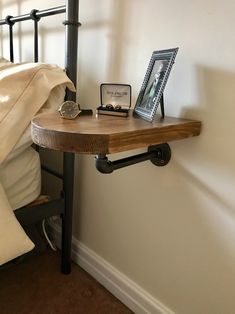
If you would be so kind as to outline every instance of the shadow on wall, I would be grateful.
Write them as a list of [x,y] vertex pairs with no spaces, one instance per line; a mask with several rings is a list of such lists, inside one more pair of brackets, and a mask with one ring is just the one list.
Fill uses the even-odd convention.
[[[232,313],[234,308],[234,298],[233,294],[235,273],[234,265],[235,207],[234,189],[235,183],[235,146],[233,145],[235,132],[234,113],[235,95],[234,91],[235,81],[235,73],[213,68],[198,66],[197,71],[199,86],[198,94],[199,104],[192,108],[182,110],[181,116],[187,118],[196,118],[202,120],[203,124],[202,132],[199,137],[171,144],[173,148],[173,164],[176,176],[185,181],[184,192],[179,195],[180,200],[177,207],[177,200],[174,205],[181,220],[177,222],[177,218],[172,212],[174,227],[190,229],[185,234],[177,239],[177,233],[174,237],[174,245],[177,249],[177,253],[181,252],[186,256],[174,258],[176,266],[172,274],[168,273],[171,280],[181,271],[181,266],[190,267],[190,271],[184,270],[186,275],[182,282],[187,288],[182,306],[178,311],[183,313],[184,303],[195,304],[194,313]],[[203,296],[211,296],[211,287],[213,287],[213,299],[207,298],[203,304]],[[176,285],[175,290],[180,292],[180,287]],[[181,295],[177,295],[178,301]],[[182,207],[179,206],[182,201]],[[196,276],[189,273],[197,274]]]
[[[199,106],[189,109],[183,109],[181,116],[187,118],[196,118],[202,120],[202,132],[198,139],[194,139],[192,145],[184,145],[183,141],[178,143],[175,149],[177,150],[176,159],[182,173],[187,172],[196,186],[201,189],[224,208],[226,207],[235,220],[235,201],[232,196],[234,193],[231,188],[235,186],[235,146],[233,145],[235,132],[234,113],[235,95],[234,91],[235,81],[235,73],[226,71],[199,66],[197,71],[199,80],[199,89],[198,94],[200,98],[200,102]],[[190,154],[198,161],[197,165],[198,169],[190,166]]]
[[[215,162],[218,167],[218,161],[231,171],[235,166],[234,160],[235,156],[235,148],[232,144],[234,140],[235,129],[234,116],[235,92],[234,94],[235,78],[235,73],[226,71],[202,67],[198,67],[199,89],[198,94],[200,98],[200,103],[191,109],[187,109],[183,108],[181,116],[187,118],[196,118],[202,120],[202,132],[200,136],[200,143],[204,146],[202,151],[200,153],[205,153],[209,156],[212,163]],[[199,108],[200,112],[196,109]]]
[[[187,118],[196,117],[204,121],[206,119],[205,127],[209,126],[211,129],[211,125],[215,130],[214,126],[219,131],[218,125],[223,125],[228,120],[232,119],[231,115],[231,111],[234,106],[235,95],[233,91],[234,89],[235,77],[235,73],[226,71],[219,69],[209,68],[202,66],[197,66],[197,73],[198,89],[197,93],[199,98],[199,104],[192,109],[184,108],[183,107],[181,116]],[[198,112],[197,108],[200,108],[200,113]]]
[[[104,82],[117,83],[130,83],[128,82],[123,82],[123,67],[125,64],[125,48],[128,44],[127,31],[126,33],[129,11],[132,4],[132,0],[127,1],[123,0],[117,1],[113,0],[108,3],[109,7],[105,9],[107,16],[102,14],[102,7],[99,2],[95,3],[97,7],[97,14],[94,16],[87,15],[81,15],[82,26],[80,32],[81,36],[79,46],[80,56],[78,78],[80,87],[83,93],[79,94],[81,105],[88,104],[96,109],[97,105],[93,103],[95,98],[98,102],[100,98],[99,91],[99,85]],[[90,46],[92,41],[92,45],[90,51],[82,47]],[[96,47],[95,54],[93,47]]]
[[125,57],[124,52],[123,45],[126,46],[128,39],[126,36],[126,30],[128,27],[127,22],[128,24],[128,19],[129,9],[132,1],[120,0],[122,1],[113,1],[111,11],[112,9],[112,22],[110,31],[109,36],[110,41],[109,52],[109,58],[107,61],[108,65],[109,63],[107,77],[111,82],[115,81],[120,82],[121,76],[122,65],[125,64],[124,57]]

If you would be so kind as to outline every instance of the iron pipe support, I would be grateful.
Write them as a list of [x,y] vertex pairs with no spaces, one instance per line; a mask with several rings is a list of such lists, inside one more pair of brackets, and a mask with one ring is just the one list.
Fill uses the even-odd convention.
[[149,146],[147,152],[132,156],[117,160],[113,161],[110,161],[106,155],[99,155],[95,157],[96,161],[96,167],[98,171],[104,174],[109,174],[118,169],[125,167],[145,161],[150,160],[154,165],[159,166],[165,166],[170,161],[171,155],[171,151],[170,147],[167,143],[163,143],[163,144]]

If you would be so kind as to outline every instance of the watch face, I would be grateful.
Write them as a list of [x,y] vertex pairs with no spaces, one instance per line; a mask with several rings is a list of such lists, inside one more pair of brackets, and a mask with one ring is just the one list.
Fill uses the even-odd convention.
[[79,106],[76,102],[70,101],[65,101],[58,110],[62,118],[69,119],[75,119],[81,111]]

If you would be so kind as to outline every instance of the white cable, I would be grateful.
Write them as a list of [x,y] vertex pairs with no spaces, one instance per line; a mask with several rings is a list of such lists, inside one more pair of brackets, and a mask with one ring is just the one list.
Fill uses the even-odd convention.
[[53,244],[49,238],[47,233],[46,231],[45,224],[46,220],[44,218],[42,222],[42,227],[44,235],[48,243],[53,251],[57,251],[57,249],[54,244]]

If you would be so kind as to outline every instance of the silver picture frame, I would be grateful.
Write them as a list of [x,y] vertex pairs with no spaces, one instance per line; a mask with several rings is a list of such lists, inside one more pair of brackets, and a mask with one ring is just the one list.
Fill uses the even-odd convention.
[[177,54],[179,47],[168,49],[155,51],[153,52],[143,81],[136,103],[134,110],[134,114],[146,120],[151,122],[154,118],[157,109],[161,101],[166,84]]

